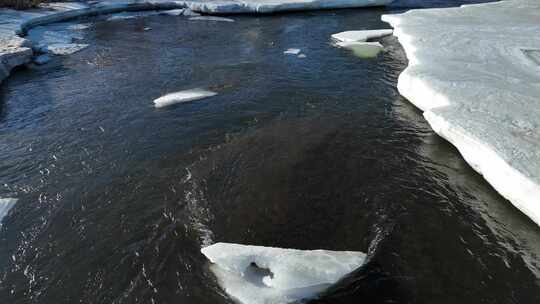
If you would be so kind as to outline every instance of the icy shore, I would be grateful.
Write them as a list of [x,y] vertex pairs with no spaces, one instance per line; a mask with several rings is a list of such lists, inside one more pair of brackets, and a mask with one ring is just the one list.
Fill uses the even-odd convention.
[[468,5],[457,8],[414,10],[398,15],[383,15],[382,19],[394,27],[394,34],[403,46],[409,60],[409,65],[399,78],[398,87],[400,93],[424,112],[425,117],[435,131],[454,145],[473,168],[482,175],[496,190],[540,226],[540,60],[540,2],[536,0],[515,0],[484,4]]
[[[32,43],[20,37],[26,35],[29,30],[38,26],[52,23],[65,21],[79,17],[106,14],[134,11],[161,10],[177,10],[187,8],[195,12],[210,14],[265,14],[288,11],[347,8],[353,8],[388,5],[394,0],[234,0],[212,1],[181,1],[159,0],[118,0],[116,1],[96,1],[91,4],[80,2],[73,2],[67,3],[55,2],[48,4],[43,4],[40,8],[26,11],[18,11],[0,8],[0,60],[0,83],[8,76],[13,68],[30,62],[33,54],[32,49]],[[83,45],[77,46],[67,46],[77,48]]]

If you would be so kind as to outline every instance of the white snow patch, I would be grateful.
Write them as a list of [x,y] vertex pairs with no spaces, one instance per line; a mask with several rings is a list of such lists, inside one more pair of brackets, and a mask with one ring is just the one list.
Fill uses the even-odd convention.
[[217,93],[210,91],[198,88],[192,89],[168,94],[154,100],[155,107],[159,108],[178,103],[183,103],[198,100],[205,98],[210,97],[217,95]]
[[213,263],[211,269],[216,276],[221,287],[232,297],[244,304],[282,304],[315,297],[342,277],[358,268],[364,263],[366,256],[363,252],[315,250],[301,250],[223,243],[218,243],[201,249],[202,253]]
[[16,198],[0,198],[0,226],[1,226],[3,218],[6,216],[11,209],[16,204],[17,200]]
[[339,42],[364,42],[370,39],[380,38],[385,36],[392,35],[393,31],[392,29],[383,29],[379,30],[368,30],[348,31],[337,33],[330,36],[335,40]]
[[290,48],[286,50],[283,53],[287,55],[297,55],[301,53],[301,50],[296,48]]
[[424,116],[436,132],[457,147],[466,161],[490,183],[495,189],[540,226],[540,102],[540,70],[535,62],[540,46],[540,2],[536,0],[514,0],[464,6],[459,8],[413,10],[397,15],[383,15],[382,20],[391,24],[408,57],[409,65],[399,78],[398,87],[400,93],[424,112]]
[[193,17],[189,18],[189,20],[194,21],[208,21],[225,22],[234,22],[235,20],[233,19],[221,17],[209,16],[195,16],[197,17]]

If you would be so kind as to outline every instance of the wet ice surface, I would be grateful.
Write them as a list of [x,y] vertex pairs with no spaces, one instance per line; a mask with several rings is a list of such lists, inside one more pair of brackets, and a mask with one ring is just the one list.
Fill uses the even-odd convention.
[[[394,84],[407,62],[398,43],[389,36],[380,40],[387,50],[372,60],[362,60],[330,44],[331,34],[354,29],[380,29],[382,9],[291,14],[271,17],[235,17],[235,23],[193,22],[182,17],[158,16],[98,23],[83,31],[83,42],[91,46],[68,57],[54,57],[47,65],[19,71],[2,84],[0,95],[0,197],[18,197],[18,203],[4,219],[0,237],[0,299],[10,303],[90,303],[234,303],[220,287],[200,249],[217,241],[286,248],[366,252],[366,264],[326,292],[318,303],[357,303],[360,299],[370,303],[406,302],[505,303],[538,303],[540,295],[537,284],[540,244],[538,228],[513,208],[466,165],[455,149],[434,134],[419,112],[398,94]],[[156,110],[151,101],[167,93],[198,87],[219,93],[211,98]],[[282,54],[289,48],[300,48],[307,58]]]
[[365,259],[365,254],[361,252],[317,250],[301,250],[223,243],[218,243],[201,249],[202,253],[209,259],[212,264],[211,268],[224,290],[233,298],[245,304],[276,303],[288,303],[313,298],[343,277],[361,266]]
[[413,10],[401,15],[386,15],[383,19],[395,26],[395,34],[402,42],[410,64],[400,77],[398,86],[400,93],[424,111],[424,115],[435,131],[455,145],[472,167],[486,178],[489,183],[516,206],[540,226],[540,137],[537,131],[540,127],[540,70],[529,53],[524,55],[523,49],[540,49],[540,40],[537,34],[540,30],[540,4],[533,0],[518,0],[474,5],[457,8],[426,10]]

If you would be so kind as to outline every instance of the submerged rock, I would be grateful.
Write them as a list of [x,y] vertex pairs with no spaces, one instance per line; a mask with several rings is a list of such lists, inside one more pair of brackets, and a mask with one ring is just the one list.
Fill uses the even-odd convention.
[[301,250],[223,243],[218,243],[201,249],[202,253],[212,262],[211,270],[216,276],[221,287],[232,297],[245,304],[284,304],[314,297],[344,276],[361,266],[365,260],[365,254],[361,252],[316,250]]
[[217,95],[217,93],[202,89],[198,88],[196,89],[192,89],[168,94],[154,100],[155,107],[159,108],[178,103],[183,103],[198,100],[205,98],[210,97]]
[[33,62],[38,65],[43,65],[47,63],[51,60],[51,57],[49,55],[43,54],[33,59]]

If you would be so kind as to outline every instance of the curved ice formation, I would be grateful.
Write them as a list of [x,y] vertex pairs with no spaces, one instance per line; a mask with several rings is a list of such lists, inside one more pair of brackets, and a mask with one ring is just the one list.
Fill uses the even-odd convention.
[[202,253],[212,262],[211,269],[216,276],[221,287],[232,297],[244,304],[282,304],[314,297],[344,276],[361,266],[364,262],[366,256],[363,252],[341,251],[311,250],[301,250],[223,243],[218,243],[201,249]]
[[183,103],[197,100],[217,95],[217,93],[210,91],[202,89],[196,88],[197,89],[192,89],[168,94],[154,100],[155,107],[159,108],[178,103]]
[[383,15],[382,20],[391,24],[409,59],[409,66],[399,77],[398,88],[401,94],[422,110],[426,119],[437,133],[456,146],[466,161],[490,183],[495,189],[540,226],[540,68],[531,57],[540,47],[540,2],[536,0],[515,0],[440,9],[412,10],[400,15]]
[[15,204],[16,204],[17,200],[18,199],[12,198],[0,198],[0,226],[1,226],[3,218],[4,218]]
[[335,40],[339,42],[364,42],[370,39],[380,38],[385,36],[392,35],[393,31],[392,29],[382,29],[378,30],[367,30],[347,31],[334,34],[330,37]]

